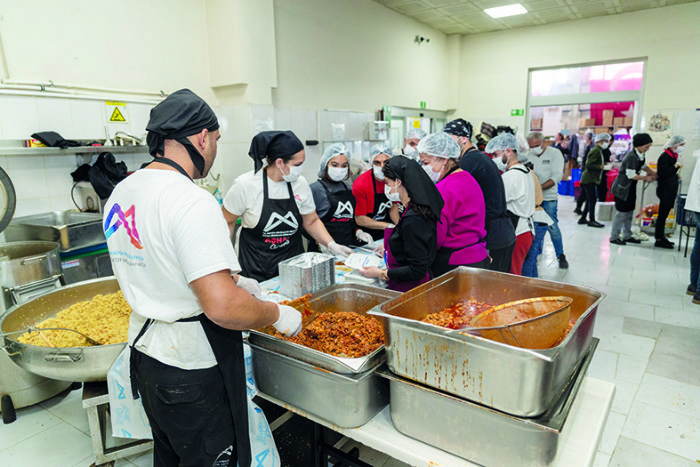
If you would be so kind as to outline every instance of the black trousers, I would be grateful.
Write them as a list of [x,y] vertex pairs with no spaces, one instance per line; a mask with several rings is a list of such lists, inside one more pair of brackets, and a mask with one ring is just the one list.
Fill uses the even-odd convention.
[[607,192],[608,192],[607,183],[607,177],[608,171],[603,171],[602,173],[601,182],[597,186],[597,190],[598,196],[597,198],[599,202],[606,202]]
[[671,209],[672,209],[676,198],[664,197],[660,199],[658,214],[656,223],[655,228],[655,240],[662,240],[666,238],[665,233],[665,224]]
[[229,467],[229,460],[233,459],[231,466],[236,464],[236,451],[233,424],[227,393],[218,367],[193,370],[185,370],[164,364],[140,352],[137,356],[136,375],[138,390],[153,433],[154,447],[154,467],[198,467],[202,466]]
[[581,184],[582,192],[581,196],[586,198],[586,205],[582,215],[582,219],[586,219],[587,216],[589,221],[595,221],[595,208],[597,201],[596,184],[594,183]]
[[513,244],[507,247],[502,248],[498,249],[489,249],[488,251],[491,258],[491,262],[487,269],[494,271],[509,273],[511,264],[513,250],[515,246],[515,241]]

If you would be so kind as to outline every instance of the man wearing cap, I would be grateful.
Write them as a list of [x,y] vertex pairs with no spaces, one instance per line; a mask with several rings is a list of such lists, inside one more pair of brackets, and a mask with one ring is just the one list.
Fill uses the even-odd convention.
[[656,177],[656,172],[648,167],[645,160],[645,153],[651,148],[653,141],[648,133],[636,133],[633,138],[633,149],[624,157],[619,170],[619,174],[612,185],[611,190],[614,196],[616,213],[613,220],[610,240],[610,244],[624,245],[628,243],[639,244],[642,240],[632,237],[631,226],[636,205],[636,196],[637,180],[653,181]]
[[505,189],[500,172],[490,157],[476,148],[471,141],[473,130],[471,123],[460,118],[447,123],[443,131],[451,136],[461,148],[460,167],[471,174],[479,185],[484,196],[485,210],[486,245],[491,259],[488,269],[501,272],[509,272],[511,264],[512,254],[516,240],[514,227],[506,212],[506,206]]
[[184,89],[172,94],[151,110],[147,140],[154,161],[118,184],[106,204],[104,230],[115,274],[124,295],[132,308],[129,330],[131,394],[140,396],[153,433],[155,466],[196,465],[251,465],[242,339],[240,331],[272,325],[283,334],[293,337],[301,328],[301,315],[293,308],[259,300],[248,292],[260,290],[255,281],[236,275],[240,268],[228,235],[228,228],[215,198],[193,183],[193,179],[206,176],[216,158],[219,124],[211,108],[190,90]]

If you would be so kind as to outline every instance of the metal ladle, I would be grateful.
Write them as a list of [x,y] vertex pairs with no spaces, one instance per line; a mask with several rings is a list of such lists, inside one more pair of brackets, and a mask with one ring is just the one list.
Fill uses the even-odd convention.
[[[85,338],[90,344],[95,345],[103,345],[101,343],[81,332],[73,329],[67,328],[56,327],[46,328],[41,328],[29,327],[28,329],[24,330],[0,334],[1,336],[5,336],[35,332],[39,333],[47,342],[47,343],[52,344],[41,333],[41,331],[57,330],[61,330],[73,332],[79,334]],[[54,347],[54,345],[50,345]]]

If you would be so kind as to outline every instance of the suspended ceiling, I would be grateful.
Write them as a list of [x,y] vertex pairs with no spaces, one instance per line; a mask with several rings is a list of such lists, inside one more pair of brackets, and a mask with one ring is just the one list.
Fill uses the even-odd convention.
[[[693,2],[697,0],[521,0],[373,0],[401,14],[415,19],[447,34],[459,34],[463,35],[510,29],[631,12]],[[513,3],[520,3],[528,10],[528,14],[496,19],[492,18],[484,13],[484,9],[506,5]]]

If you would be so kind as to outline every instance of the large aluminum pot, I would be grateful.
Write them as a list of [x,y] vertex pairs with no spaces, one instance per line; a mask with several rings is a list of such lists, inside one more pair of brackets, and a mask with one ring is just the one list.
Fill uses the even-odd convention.
[[[52,379],[67,381],[87,381],[104,380],[110,367],[124,347],[126,343],[87,347],[61,348],[43,347],[19,343],[16,339],[18,335],[4,336],[6,350],[14,362],[32,373]],[[96,295],[113,293],[120,290],[117,280],[112,276],[83,282],[61,288],[10,309],[0,320],[0,332],[5,333],[23,330],[50,317],[78,302],[90,300]]]
[[59,244],[54,242],[36,241],[23,241],[0,244],[0,285],[9,289],[38,281],[62,273],[61,263],[59,255]]

